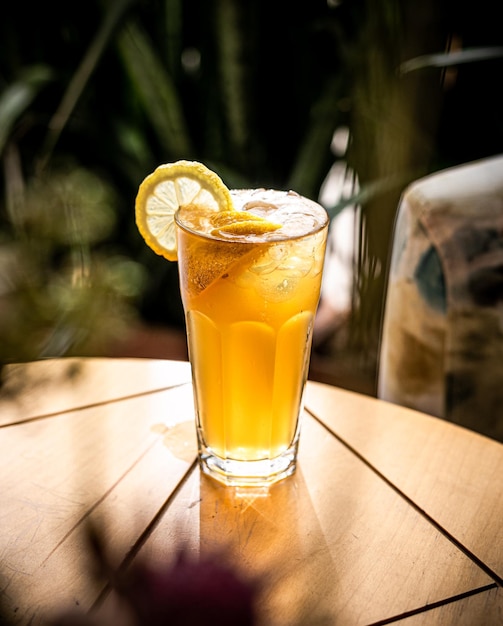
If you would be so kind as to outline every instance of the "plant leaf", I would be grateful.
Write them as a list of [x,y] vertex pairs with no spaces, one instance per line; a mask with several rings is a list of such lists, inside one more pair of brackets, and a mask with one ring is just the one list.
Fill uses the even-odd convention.
[[243,53],[243,40],[239,28],[239,3],[232,0],[219,0],[216,5],[217,28],[216,35],[219,51],[218,63],[221,78],[220,87],[222,91],[222,102],[225,109],[230,141],[237,155],[241,154],[245,148],[247,139],[247,124],[249,117],[244,83],[247,77],[245,67],[242,61]]
[[0,96],[0,155],[3,151],[11,130],[19,118],[26,110],[40,91],[51,79],[53,74],[50,68],[44,65],[36,65],[26,69],[18,79],[7,87]]
[[301,146],[288,182],[288,187],[308,197],[315,197],[321,185],[320,177],[326,174],[328,160],[330,156],[330,144],[340,113],[337,102],[340,97],[341,84],[338,78],[328,82],[318,101],[313,104],[310,116],[310,124],[303,142]]
[[97,33],[71,80],[57,109],[50,122],[43,155],[40,165],[41,170],[48,160],[63,130],[99,61],[111,38],[117,24],[133,0],[121,0],[112,3],[107,10]]
[[401,64],[399,70],[400,75],[430,67],[434,67],[439,68],[475,62],[484,61],[497,58],[503,58],[503,47],[485,47],[483,48],[474,48],[451,52],[425,55],[419,56],[411,59]]
[[146,35],[136,22],[130,21],[119,34],[119,49],[135,89],[145,112],[150,119],[155,130],[160,144],[172,155],[184,155],[186,159],[192,152],[191,144],[187,130],[182,108],[176,88],[171,77],[164,67]]

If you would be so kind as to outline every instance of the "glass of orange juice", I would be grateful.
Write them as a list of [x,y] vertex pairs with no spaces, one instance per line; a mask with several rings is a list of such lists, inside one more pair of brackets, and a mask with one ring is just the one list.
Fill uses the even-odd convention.
[[328,215],[320,205],[293,192],[257,189],[231,191],[234,212],[203,211],[200,206],[187,204],[175,212],[178,261],[182,299],[186,317],[189,355],[192,366],[200,465],[203,472],[229,485],[243,486],[247,485],[266,486],[292,474],[296,467],[303,394],[308,372],[314,316],[318,305],[328,226]]

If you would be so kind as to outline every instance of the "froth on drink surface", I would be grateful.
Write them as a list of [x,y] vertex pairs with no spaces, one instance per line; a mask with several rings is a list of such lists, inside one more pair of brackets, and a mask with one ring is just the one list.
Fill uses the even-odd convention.
[[[248,189],[230,190],[236,212],[250,213],[276,224],[281,224],[281,228],[260,234],[253,234],[237,235],[232,239],[251,242],[278,241],[298,237],[318,231],[325,226],[328,220],[327,211],[317,203],[293,191],[283,191],[261,188],[257,189]],[[183,207],[179,213],[179,219],[183,225],[196,232],[215,237],[211,234],[215,227],[212,218],[216,212],[209,210],[201,210],[201,207]]]

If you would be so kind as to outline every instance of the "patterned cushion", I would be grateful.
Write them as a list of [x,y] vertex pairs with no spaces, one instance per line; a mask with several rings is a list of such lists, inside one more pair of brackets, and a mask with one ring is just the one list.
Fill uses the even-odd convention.
[[395,230],[381,344],[378,391],[379,397],[445,418],[503,441],[503,157],[498,156],[446,170],[414,182],[404,193],[399,206]]

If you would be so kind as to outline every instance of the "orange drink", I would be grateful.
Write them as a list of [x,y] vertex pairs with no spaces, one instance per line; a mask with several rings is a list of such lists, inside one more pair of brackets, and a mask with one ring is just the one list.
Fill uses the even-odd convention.
[[292,192],[258,189],[231,191],[233,210],[216,212],[191,204],[180,207],[175,215],[180,284],[186,319],[189,353],[192,368],[200,461],[202,470],[225,483],[233,485],[267,485],[291,474],[295,470],[303,395],[309,363],[313,322],[319,298],[328,226],[328,216],[321,206]]

